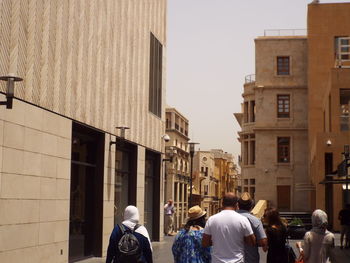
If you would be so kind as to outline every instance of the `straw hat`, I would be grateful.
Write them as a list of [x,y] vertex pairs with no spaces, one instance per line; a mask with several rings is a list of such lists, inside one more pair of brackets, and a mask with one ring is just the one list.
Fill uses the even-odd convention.
[[192,220],[198,219],[199,218],[205,215],[206,213],[206,211],[204,211],[197,205],[192,207],[188,210],[188,216],[187,221]]
[[251,206],[253,205],[253,201],[250,194],[247,192],[243,192],[241,196],[238,201],[239,205],[247,206]]

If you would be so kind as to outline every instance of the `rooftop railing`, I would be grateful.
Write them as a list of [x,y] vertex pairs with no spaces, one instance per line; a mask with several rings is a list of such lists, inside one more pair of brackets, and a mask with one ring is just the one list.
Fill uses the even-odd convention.
[[255,82],[255,74],[252,74],[245,76],[245,83],[248,84],[246,83],[251,83]]
[[307,34],[307,29],[268,29],[264,30],[264,36],[306,36]]

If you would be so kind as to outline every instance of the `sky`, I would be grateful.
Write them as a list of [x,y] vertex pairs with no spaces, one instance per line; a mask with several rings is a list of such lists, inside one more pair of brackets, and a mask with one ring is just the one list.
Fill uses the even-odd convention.
[[[237,139],[240,127],[232,114],[241,110],[244,76],[255,73],[255,55],[254,38],[264,35],[264,29],[306,29],[307,15],[307,6],[312,0],[172,0],[168,0],[166,61],[167,61],[167,86],[166,97],[168,106],[174,107],[189,120],[189,136],[191,141],[198,142],[197,150],[222,149],[226,152],[231,153],[237,158],[240,153],[240,144]],[[321,1],[319,3],[346,2],[350,1]]]

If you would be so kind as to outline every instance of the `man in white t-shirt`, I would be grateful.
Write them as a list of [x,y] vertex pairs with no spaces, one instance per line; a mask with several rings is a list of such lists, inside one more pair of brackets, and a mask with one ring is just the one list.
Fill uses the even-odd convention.
[[207,222],[204,231],[202,242],[203,247],[213,246],[212,251],[212,263],[244,263],[244,243],[253,246],[255,245],[255,237],[248,219],[236,212],[238,208],[238,198],[232,193],[227,193],[223,199],[223,209],[221,212],[210,217]]

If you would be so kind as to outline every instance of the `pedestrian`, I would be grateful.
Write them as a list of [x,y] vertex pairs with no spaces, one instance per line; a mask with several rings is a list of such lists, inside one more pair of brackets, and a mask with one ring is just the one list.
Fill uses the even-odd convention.
[[300,250],[305,263],[324,263],[329,262],[331,251],[334,247],[334,234],[327,230],[328,221],[327,219],[327,215],[323,210],[318,209],[313,212],[312,217],[312,229],[305,234],[304,239],[304,246],[305,247],[301,248],[301,241],[296,244]]
[[255,238],[250,224],[247,218],[237,213],[238,205],[238,198],[232,193],[227,193],[223,198],[222,204],[223,206],[223,210],[217,214],[210,217],[207,222],[204,231],[202,242],[203,247],[208,247],[212,245],[212,252],[211,254],[213,263],[239,263],[244,262],[244,251],[245,243],[252,246],[255,246]]
[[202,238],[206,220],[205,221],[206,212],[204,211],[198,206],[191,207],[188,211],[188,217],[187,222],[184,228],[180,230],[176,236],[172,247],[172,251],[174,258],[174,263],[210,263],[211,261],[210,248],[206,248],[202,247]]
[[340,248],[343,249],[343,245],[344,237],[345,235],[345,247],[348,248],[350,247],[350,204],[346,204],[346,207],[339,212],[338,219],[340,220],[341,228],[340,244]]
[[274,208],[269,208],[265,210],[264,219],[267,225],[266,228],[266,233],[268,241],[267,263],[288,263],[288,254],[286,249],[287,233],[287,228],[283,223],[281,219],[278,211]]
[[175,212],[175,208],[172,200],[170,198],[166,204],[165,204],[164,208],[165,220],[164,225],[164,229],[165,235],[172,235],[173,231],[174,233],[173,221],[174,223],[173,215]]
[[[136,262],[149,263],[153,263],[152,254],[152,248],[149,236],[147,229],[143,226],[138,224],[139,222],[139,213],[138,209],[134,206],[127,206],[124,213],[124,220],[122,223],[115,226],[111,234],[108,248],[107,253],[106,263],[119,263],[123,262],[132,263]],[[131,248],[136,246],[137,254],[137,259],[132,258],[128,259],[128,255],[124,254],[125,250],[121,251],[122,248],[118,248],[123,244],[121,244],[122,236],[122,230],[126,233],[131,233],[136,238],[138,242],[134,242],[133,237],[130,244],[125,244]]]
[[244,192],[241,196],[238,201],[239,209],[237,212],[241,215],[245,216],[249,221],[253,231],[256,239],[256,246],[250,246],[245,244],[245,263],[259,263],[260,258],[259,255],[258,246],[262,247],[263,251],[266,252],[268,248],[267,245],[267,237],[264,230],[262,222],[250,212],[254,206],[254,202],[248,192]]

